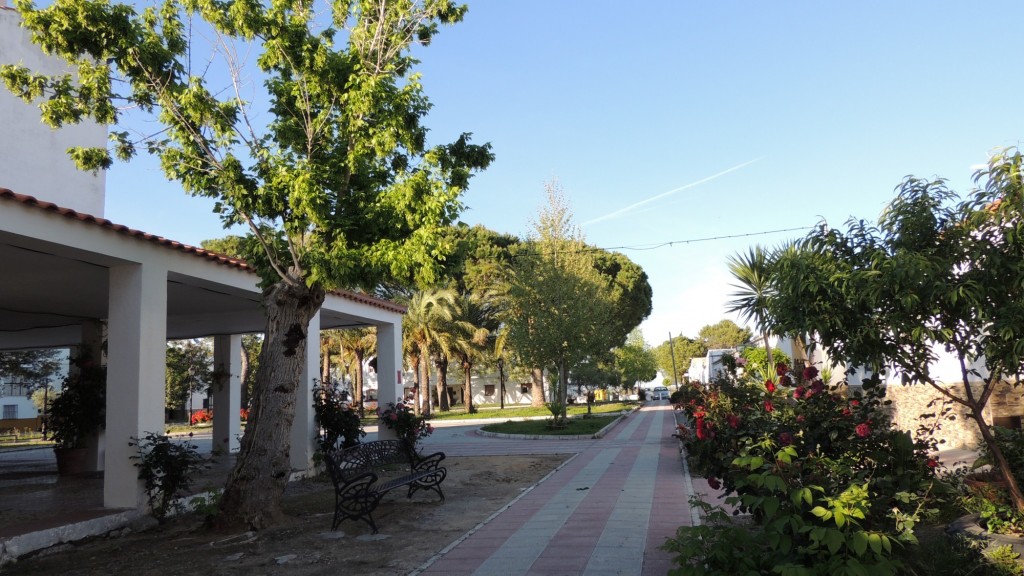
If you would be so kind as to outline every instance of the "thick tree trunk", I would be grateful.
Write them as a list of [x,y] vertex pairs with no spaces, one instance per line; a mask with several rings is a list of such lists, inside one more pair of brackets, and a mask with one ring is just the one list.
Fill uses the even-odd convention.
[[355,369],[353,387],[353,393],[354,401],[357,406],[362,406],[364,377],[363,370],[363,363],[364,353],[360,350],[354,351],[356,368]]
[[241,385],[240,398],[241,407],[246,408],[249,406],[249,386],[248,386],[250,367],[248,352],[243,345],[241,348],[240,367],[240,381]]
[[424,417],[429,417],[431,412],[430,403],[430,391],[429,384],[430,360],[429,351],[426,346],[421,346],[421,364],[420,368],[421,372],[419,395],[419,402],[422,404],[421,409],[421,415]]
[[412,357],[411,366],[414,376],[414,413],[417,417],[421,415],[421,405],[420,398],[422,397],[421,392],[421,381],[420,364],[421,360],[418,356]]
[[559,361],[559,380],[558,401],[561,406],[561,419],[564,423],[567,417],[567,399],[568,375],[567,365],[564,359]]
[[269,526],[282,516],[281,498],[290,474],[290,440],[295,411],[296,394],[306,357],[306,346],[318,346],[319,342],[309,343],[307,338],[308,324],[323,303],[325,295],[324,290],[280,281],[264,291],[263,302],[267,319],[267,328],[256,376],[250,414],[235,466],[229,476],[221,502],[217,526],[222,528],[258,530]]
[[438,398],[438,410],[446,412],[450,410],[447,380],[447,374],[449,362],[448,358],[442,354],[436,359],[435,364],[438,374],[438,378],[436,387]]
[[467,415],[475,412],[473,405],[472,378],[472,363],[467,356],[462,359],[462,366],[464,378],[463,391],[463,402]]
[[330,377],[330,364],[331,352],[329,344],[324,349],[323,356],[321,360],[321,367],[320,382],[322,386],[328,386],[332,384]]
[[971,408],[971,417],[975,420],[984,441],[993,458],[993,468],[999,472],[1005,482],[1013,504],[1018,512],[1024,513],[1024,496],[1011,468],[990,427],[983,417],[984,409],[983,405]]
[[534,407],[543,407],[545,404],[545,394],[543,378],[543,369],[539,368],[535,368],[531,370],[531,405]]

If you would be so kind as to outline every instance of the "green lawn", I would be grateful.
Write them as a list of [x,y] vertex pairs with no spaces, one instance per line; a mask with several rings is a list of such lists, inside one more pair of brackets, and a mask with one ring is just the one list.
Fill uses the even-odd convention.
[[[547,408],[515,405],[500,409],[496,407],[486,406],[480,407],[476,413],[467,415],[463,409],[458,408],[445,412],[435,411],[431,418],[435,420],[452,420],[498,418],[548,417],[552,416]],[[624,410],[630,410],[636,406],[636,402],[610,402],[591,405],[594,414],[618,413]],[[570,405],[566,411],[569,416],[587,414],[587,405]]]
[[482,427],[484,431],[499,433],[531,435],[593,435],[616,419],[617,415],[604,415],[588,418],[577,417],[569,419],[565,428],[554,429],[550,428],[550,420],[509,421],[509,422],[489,424]]

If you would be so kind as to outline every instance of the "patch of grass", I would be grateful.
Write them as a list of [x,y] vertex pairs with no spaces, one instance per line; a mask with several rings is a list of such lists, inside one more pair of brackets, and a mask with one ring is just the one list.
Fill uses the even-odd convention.
[[596,416],[591,418],[572,418],[568,420],[564,428],[551,428],[549,420],[512,421],[485,425],[482,429],[489,432],[512,434],[537,435],[591,435],[599,431],[619,416]]
[[[516,406],[503,409],[496,409],[484,408],[473,414],[468,414],[462,409],[457,408],[446,412],[435,411],[432,415],[433,420],[451,420],[501,418],[550,417],[550,413],[546,407]],[[636,406],[636,402],[609,402],[592,405],[592,413],[597,414],[618,413],[624,410],[629,410]],[[584,405],[570,405],[566,411],[569,416],[585,415],[588,408]]]

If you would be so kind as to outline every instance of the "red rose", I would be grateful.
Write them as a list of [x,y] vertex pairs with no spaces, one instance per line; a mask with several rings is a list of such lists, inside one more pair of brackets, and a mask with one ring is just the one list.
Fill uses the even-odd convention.
[[867,423],[861,423],[856,426],[855,432],[858,437],[864,438],[870,435],[871,430]]
[[805,394],[805,389],[803,386],[799,386],[794,390],[793,394],[793,398],[796,399],[801,399]]
[[857,400],[852,400],[851,399],[850,404],[852,407],[856,407],[860,405],[860,402]]
[[930,468],[935,468],[938,466],[938,462],[934,459],[929,458],[926,462],[926,465]]
[[845,416],[850,416],[852,412],[851,411],[849,408],[845,408],[842,410],[842,414]]

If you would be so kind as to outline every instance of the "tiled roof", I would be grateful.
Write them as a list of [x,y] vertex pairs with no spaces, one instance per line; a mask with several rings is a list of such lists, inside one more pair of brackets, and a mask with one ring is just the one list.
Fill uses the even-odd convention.
[[[0,187],[0,199],[11,201],[63,216],[69,219],[105,228],[114,232],[163,246],[169,249],[187,253],[220,264],[255,274],[254,269],[245,261],[207,250],[189,245],[114,223],[109,220],[82,213],[48,202],[39,200],[32,196],[16,193],[6,188]],[[359,293],[343,290],[334,290],[331,294],[356,302],[399,313],[405,313],[405,307],[390,301]]]

